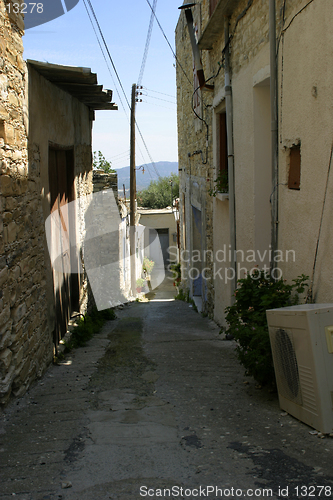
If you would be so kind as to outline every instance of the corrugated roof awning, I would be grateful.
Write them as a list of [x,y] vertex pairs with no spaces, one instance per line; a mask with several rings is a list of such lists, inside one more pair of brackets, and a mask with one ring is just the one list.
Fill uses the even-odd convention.
[[27,64],[34,68],[40,74],[49,81],[53,83],[83,103],[92,110],[117,110],[118,106],[112,102],[112,90],[104,90],[102,85],[98,85],[96,74],[91,72],[91,68],[65,66],[47,63],[31,60],[27,60]]

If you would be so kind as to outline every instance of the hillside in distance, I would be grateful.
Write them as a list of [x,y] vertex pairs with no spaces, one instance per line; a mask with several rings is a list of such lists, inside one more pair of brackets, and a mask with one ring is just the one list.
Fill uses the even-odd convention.
[[[145,165],[145,170],[143,175],[141,166],[137,166],[136,177],[137,191],[147,188],[152,180],[157,180],[158,176],[153,166],[154,165],[150,163]],[[161,177],[168,177],[173,173],[178,175],[178,162],[169,162],[162,161],[154,163],[156,168]],[[122,194],[123,190],[123,184],[125,184],[125,189],[128,194],[130,187],[130,167],[125,167],[117,170],[118,178],[118,189]]]

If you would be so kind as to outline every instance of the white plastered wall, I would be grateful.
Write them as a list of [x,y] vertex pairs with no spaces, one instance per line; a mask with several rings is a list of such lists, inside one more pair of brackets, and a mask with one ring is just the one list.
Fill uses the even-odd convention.
[[[286,31],[280,47],[279,56],[279,101],[282,105],[279,118],[280,124],[280,139],[279,162],[280,179],[279,196],[279,246],[284,257],[287,250],[294,250],[296,257],[294,262],[292,258],[279,264],[286,278],[290,280],[303,273],[311,276],[313,267],[325,191],[333,137],[333,67],[331,63],[333,56],[333,13],[331,0],[319,0],[309,5],[292,23]],[[331,302],[333,298],[333,279],[331,250],[333,243],[331,215],[333,210],[332,194],[333,186],[332,171],[327,187],[328,188],[318,253],[314,286],[314,298],[316,302]],[[300,191],[287,188],[289,161],[289,148],[298,141],[301,145],[301,178]]]

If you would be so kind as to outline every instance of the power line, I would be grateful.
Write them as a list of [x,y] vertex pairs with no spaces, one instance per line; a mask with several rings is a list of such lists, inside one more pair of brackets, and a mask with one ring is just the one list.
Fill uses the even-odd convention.
[[83,0],[85,8],[94,32],[99,46],[101,51],[107,67],[113,83],[119,99],[120,103],[127,118],[129,117],[126,113],[125,107],[122,100],[116,84],[115,83],[110,67],[105,55],[96,30],[89,12],[88,8],[86,4],[86,0]]
[[160,177],[160,175],[152,158],[150,154],[147,146],[140,129],[138,126],[136,119],[135,118],[135,123],[138,131],[140,135],[141,139],[143,143],[149,158],[158,177]]
[[122,156],[128,154],[129,154],[130,149],[129,151],[129,149],[127,150],[122,153],[120,153],[114,156],[110,157],[110,159],[115,159],[117,157]]
[[171,101],[164,99],[149,95],[150,94],[142,94],[146,97],[150,97],[149,98],[162,101],[170,103],[175,105],[177,104],[173,101]]
[[112,161],[112,165],[116,165],[123,162],[127,159],[129,159],[129,154],[126,158],[120,159],[113,162]]
[[142,80],[146,62],[150,43],[153,26],[154,18],[155,13],[156,9],[157,0],[154,0],[152,13],[151,14],[146,41],[145,49],[144,52],[140,71],[139,76],[137,83],[139,85],[141,85]]
[[172,108],[167,106],[156,104],[156,103],[144,100],[142,100],[142,102],[148,104],[152,106],[162,107],[162,108],[170,110],[175,111],[175,108]]
[[161,25],[152,6],[149,1],[150,0],[146,0],[149,6],[152,11],[152,15],[153,14],[160,29],[168,45],[176,61],[179,66],[184,74],[186,78],[192,87],[192,83],[191,81],[187,75],[181,64],[178,59],[176,54],[171,45]]
[[176,97],[172,95],[164,93],[150,89],[146,88],[148,87],[141,86],[142,89],[147,91],[150,92],[156,93],[162,95],[163,95],[174,98],[175,100],[176,98]]
[[[96,23],[99,32],[105,48],[111,63],[124,96],[129,109],[131,109],[131,107],[119,75],[117,71],[106,42],[102,31],[94,10],[92,5],[91,0],[83,0],[86,9],[90,20],[97,38],[99,45],[108,68],[109,68],[103,49],[99,40],[95,29],[90,15],[86,5],[86,1],[87,1]],[[150,160],[158,176],[160,176],[156,168],[156,166],[150,154],[147,146],[140,129],[136,120],[135,121],[136,126],[141,138]],[[126,114],[125,108],[123,106],[125,113]],[[156,17],[155,12],[154,15]]]
[[131,107],[126,94],[122,83],[114,63],[109,50],[108,46],[106,42],[102,31],[99,23],[92,5],[91,0],[85,0],[87,1],[92,13],[99,31],[101,37],[106,50],[110,60],[116,76],[125,98],[127,104],[130,110]]

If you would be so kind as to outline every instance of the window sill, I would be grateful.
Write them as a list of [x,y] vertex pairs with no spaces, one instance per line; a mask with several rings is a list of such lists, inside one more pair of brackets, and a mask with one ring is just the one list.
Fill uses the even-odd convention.
[[216,198],[221,201],[229,200],[229,193],[222,193],[220,192],[216,194]]

